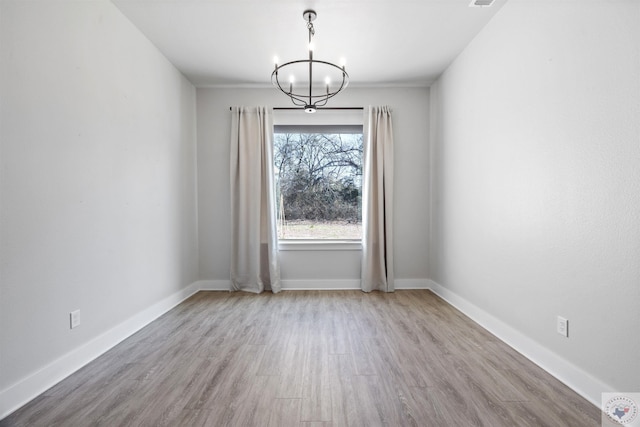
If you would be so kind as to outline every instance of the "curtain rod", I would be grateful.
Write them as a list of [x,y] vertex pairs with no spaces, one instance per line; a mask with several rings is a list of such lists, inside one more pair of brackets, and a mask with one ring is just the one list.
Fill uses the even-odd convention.
[[[318,107],[317,110],[362,110],[365,108],[361,107],[326,107],[324,108]],[[303,110],[303,108],[301,107],[273,107],[273,110]],[[229,107],[230,112],[231,111],[233,107]]]

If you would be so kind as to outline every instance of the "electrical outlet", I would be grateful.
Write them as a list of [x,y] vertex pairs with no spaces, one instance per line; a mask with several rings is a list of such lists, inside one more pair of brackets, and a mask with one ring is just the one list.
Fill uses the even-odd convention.
[[80,325],[80,310],[76,310],[70,313],[70,328],[72,329]]
[[557,320],[557,333],[566,337],[568,337],[568,320],[558,315]]

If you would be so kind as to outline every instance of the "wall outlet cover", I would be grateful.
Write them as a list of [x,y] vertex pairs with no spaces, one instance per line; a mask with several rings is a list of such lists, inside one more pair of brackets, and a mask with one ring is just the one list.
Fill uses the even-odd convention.
[[557,319],[557,333],[566,337],[568,337],[568,321],[567,319],[560,316],[558,316]]
[[72,329],[80,325],[80,310],[76,310],[70,313],[70,328]]

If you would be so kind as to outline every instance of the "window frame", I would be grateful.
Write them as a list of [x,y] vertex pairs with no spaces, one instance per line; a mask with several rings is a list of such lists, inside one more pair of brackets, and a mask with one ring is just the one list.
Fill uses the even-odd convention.
[[[362,236],[358,239],[284,239],[278,238],[278,249],[281,251],[362,251]],[[298,122],[290,124],[280,123],[274,123],[273,130],[273,138],[275,143],[275,133],[295,133],[308,134],[313,133],[336,134],[359,134],[364,136],[364,127],[360,116],[360,120],[352,120],[347,123],[333,123],[311,124],[303,122]],[[362,204],[360,208],[362,211]]]

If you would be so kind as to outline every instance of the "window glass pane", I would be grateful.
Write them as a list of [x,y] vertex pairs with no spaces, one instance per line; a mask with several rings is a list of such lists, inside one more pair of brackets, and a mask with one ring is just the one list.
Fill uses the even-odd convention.
[[361,197],[363,137],[361,125],[355,126],[326,127],[276,126],[274,137],[274,157],[278,203],[278,234],[280,239],[361,239]]

